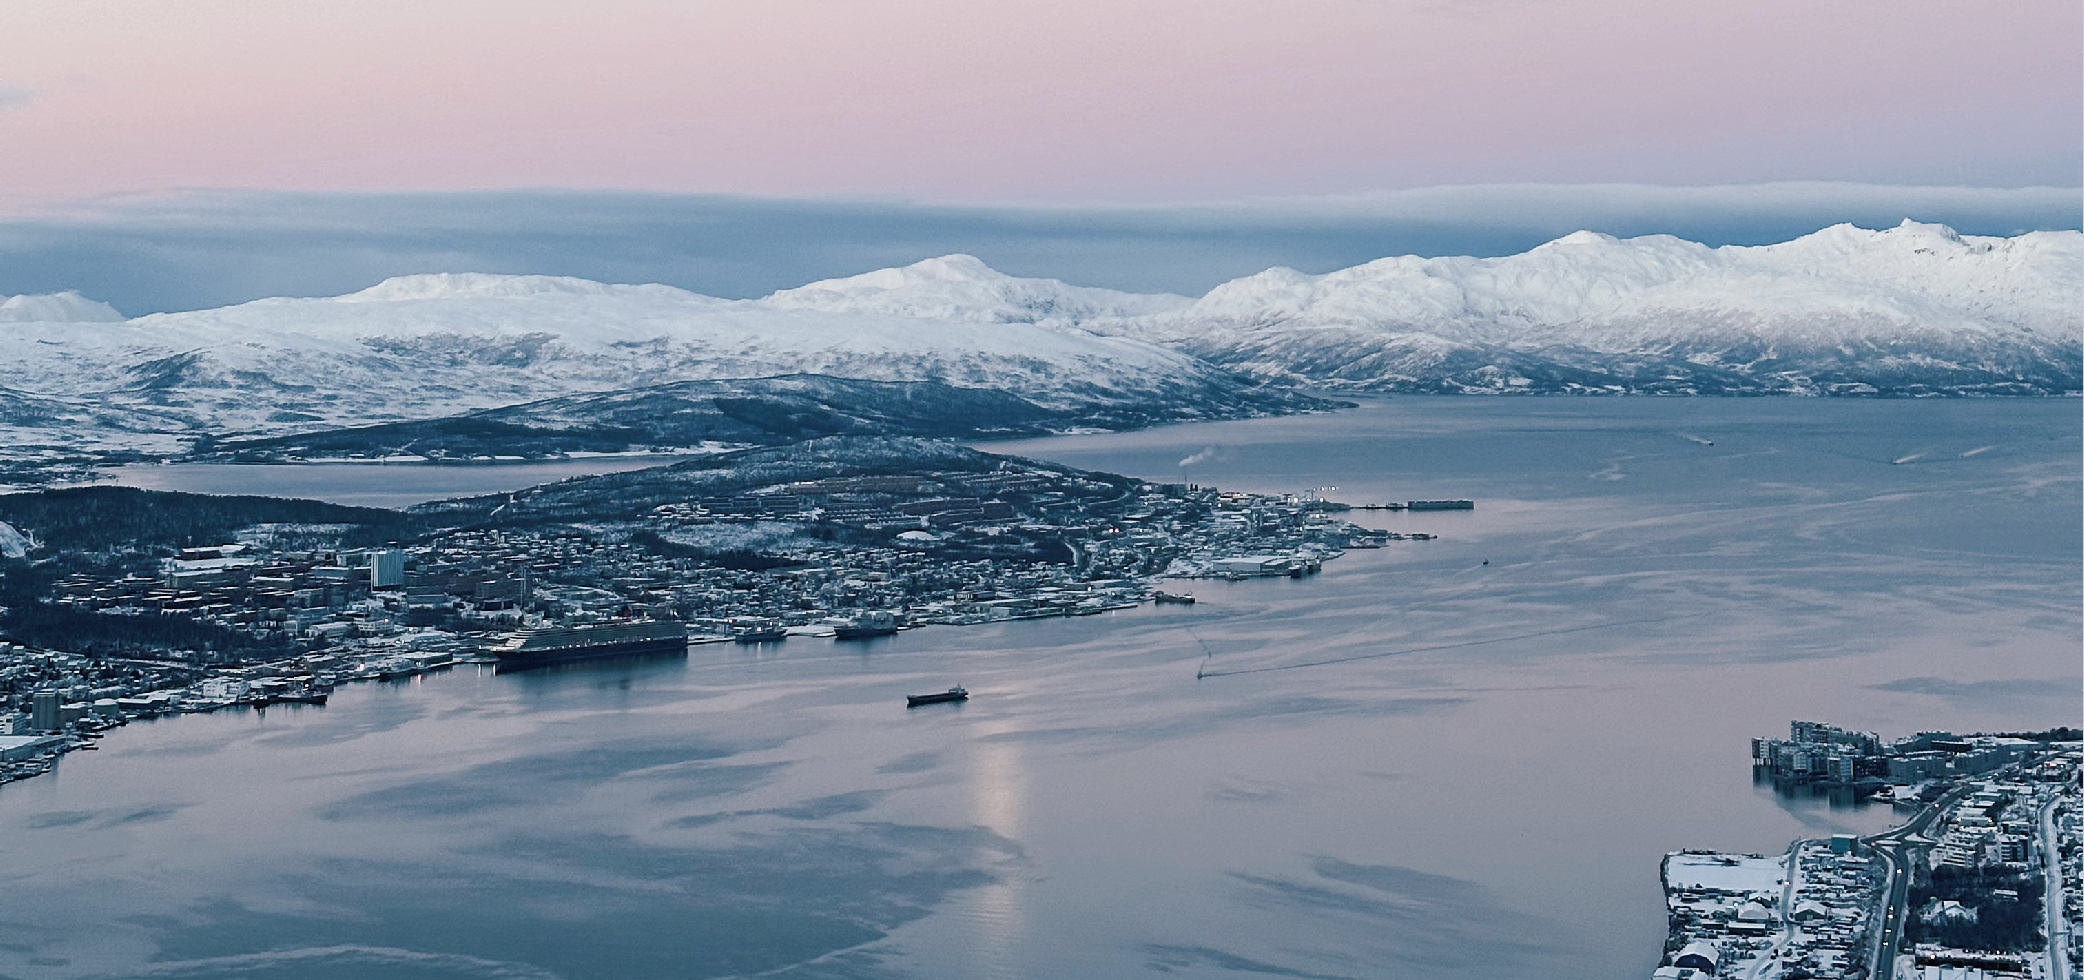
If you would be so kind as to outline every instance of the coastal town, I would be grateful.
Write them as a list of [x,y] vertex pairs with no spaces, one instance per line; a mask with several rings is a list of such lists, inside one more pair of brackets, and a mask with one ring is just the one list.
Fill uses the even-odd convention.
[[1851,980],[2072,980],[2084,964],[2084,900],[2080,900],[2080,761],[2084,761],[2084,734],[2075,729],[1960,736],[1935,730],[1884,743],[1877,734],[1795,720],[1786,739],[1753,739],[1754,777],[1784,792],[1824,791],[1895,806],[1905,822],[1881,834],[1796,840],[1780,855],[1680,851],[1666,855],[1661,870],[1670,931],[1656,980],[1847,978]]
[[[117,725],[162,714],[324,703],[335,684],[399,679],[465,662],[498,663],[526,637],[550,632],[611,634],[632,624],[665,625],[672,653],[710,642],[777,643],[804,637],[854,638],[917,628],[1099,614],[1152,601],[1192,603],[1188,586],[1159,587],[1166,579],[1306,577],[1346,552],[1432,536],[1364,528],[1340,516],[1351,508],[1316,493],[1252,494],[1187,484],[1158,484],[972,454],[955,458],[964,468],[829,472],[799,480],[802,458],[756,457],[744,468],[682,471],[668,487],[627,478],[575,505],[580,480],[496,498],[430,505],[409,524],[371,525],[337,521],[265,522],[238,527],[223,540],[155,549],[131,540],[90,553],[51,549],[24,554],[21,564],[44,570],[43,594],[9,609],[0,650],[0,781],[39,774]],[[1410,501],[1372,509],[1468,509],[1469,501]],[[393,511],[345,516],[389,521]],[[399,539],[355,547],[375,533]],[[38,528],[7,531],[27,543]]]

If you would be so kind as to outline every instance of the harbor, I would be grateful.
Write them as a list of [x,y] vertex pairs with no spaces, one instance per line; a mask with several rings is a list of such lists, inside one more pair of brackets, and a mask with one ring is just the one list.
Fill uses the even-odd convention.
[[[2074,406],[1969,402],[1727,401],[1633,400],[1411,400],[1345,415],[1062,439],[1049,457],[1090,469],[1179,479],[1178,460],[1217,443],[1228,461],[1182,481],[1278,495],[1327,484],[1352,501],[1475,497],[1473,512],[1344,514],[1371,528],[1439,534],[1438,540],[1345,551],[1315,576],[1153,581],[1198,603],[907,629],[888,639],[838,644],[803,623],[784,643],[691,645],[687,655],[595,661],[507,674],[469,663],[394,681],[340,682],[324,707],[288,705],[132,720],[65,758],[58,775],[0,786],[0,834],[13,842],[0,973],[64,980],[186,971],[482,976],[485,962],[561,975],[708,976],[863,967],[926,980],[965,980],[998,963],[1036,980],[1136,974],[1218,977],[1236,962],[1327,976],[1451,975],[1472,980],[1610,980],[1654,973],[1668,932],[1658,862],[1681,847],[1780,857],[1791,839],[1869,838],[1905,824],[1904,808],[1754,783],[1749,737],[1785,738],[1790,715],[1883,734],[2017,732],[2073,717],[2070,506],[2071,451],[2018,419],[2037,410],[2068,431]],[[907,710],[905,697],[958,684],[969,703]],[[719,935],[768,937],[750,966]],[[1945,457],[1939,465],[1887,465],[1921,445]],[[438,631],[403,625],[370,656]],[[1622,480],[1595,477],[1624,455]]]

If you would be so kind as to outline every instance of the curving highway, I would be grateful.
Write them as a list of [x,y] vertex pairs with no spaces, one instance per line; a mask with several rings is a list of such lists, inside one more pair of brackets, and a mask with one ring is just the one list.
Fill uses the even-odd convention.
[[1894,962],[1900,948],[1908,911],[1907,905],[1911,876],[1910,871],[1922,857],[1922,852],[1937,843],[1923,836],[1923,832],[1944,812],[1973,791],[1973,784],[1957,787],[1921,810],[1906,823],[1889,831],[1863,838],[1863,842],[1880,854],[1887,868],[1886,899],[1878,917],[1869,975],[1874,980],[1892,980]]
[[2039,846],[2042,859],[2042,875],[2045,885],[2044,901],[2045,931],[2051,980],[2073,980],[2068,949],[2069,924],[2064,914],[2064,877],[2059,851],[2059,839],[2055,821],[2055,812],[2062,801],[2061,795],[2052,795],[2039,812]]

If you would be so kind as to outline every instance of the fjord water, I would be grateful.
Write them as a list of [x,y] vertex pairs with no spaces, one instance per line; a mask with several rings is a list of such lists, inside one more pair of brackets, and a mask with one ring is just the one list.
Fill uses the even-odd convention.
[[309,464],[132,464],[116,468],[110,474],[114,484],[154,490],[308,498],[355,506],[401,508],[432,500],[512,491],[573,477],[641,469],[675,462],[679,457],[652,455],[614,455],[543,461],[482,463],[413,463],[350,461]]
[[[861,645],[800,638],[773,647],[699,646],[680,659],[506,676],[468,667],[406,683],[343,687],[326,707],[181,717],[131,725],[46,776],[0,789],[0,976],[229,978],[1128,977],[1638,978],[1649,974],[1664,935],[1657,860],[1679,846],[1778,852],[1793,837],[1887,826],[1889,811],[1783,798],[1750,782],[1746,739],[1807,717],[1898,736],[1917,729],[1989,730],[2079,723],[2080,427],[2077,402],[1398,398],[1333,415],[1184,426],[984,447],[1151,478],[1370,501],[1471,496],[1474,513],[1354,513],[1360,522],[1441,536],[1347,555],[1313,579],[1191,584],[1201,603],[969,629],[931,628]],[[906,710],[901,695],[962,682],[971,702]]]

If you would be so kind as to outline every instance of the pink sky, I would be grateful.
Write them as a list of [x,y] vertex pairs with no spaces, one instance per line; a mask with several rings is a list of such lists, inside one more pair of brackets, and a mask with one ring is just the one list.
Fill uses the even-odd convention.
[[1695,184],[1797,179],[1976,184],[2078,184],[2084,18],[2075,0],[1746,0],[1740,4],[1670,0],[739,0],[735,2],[504,0],[305,2],[16,0],[0,6],[0,199],[20,204],[171,187],[311,189],[626,188],[770,195],[889,195],[936,201],[1165,201],[1338,193],[1464,183],[1626,181]]

